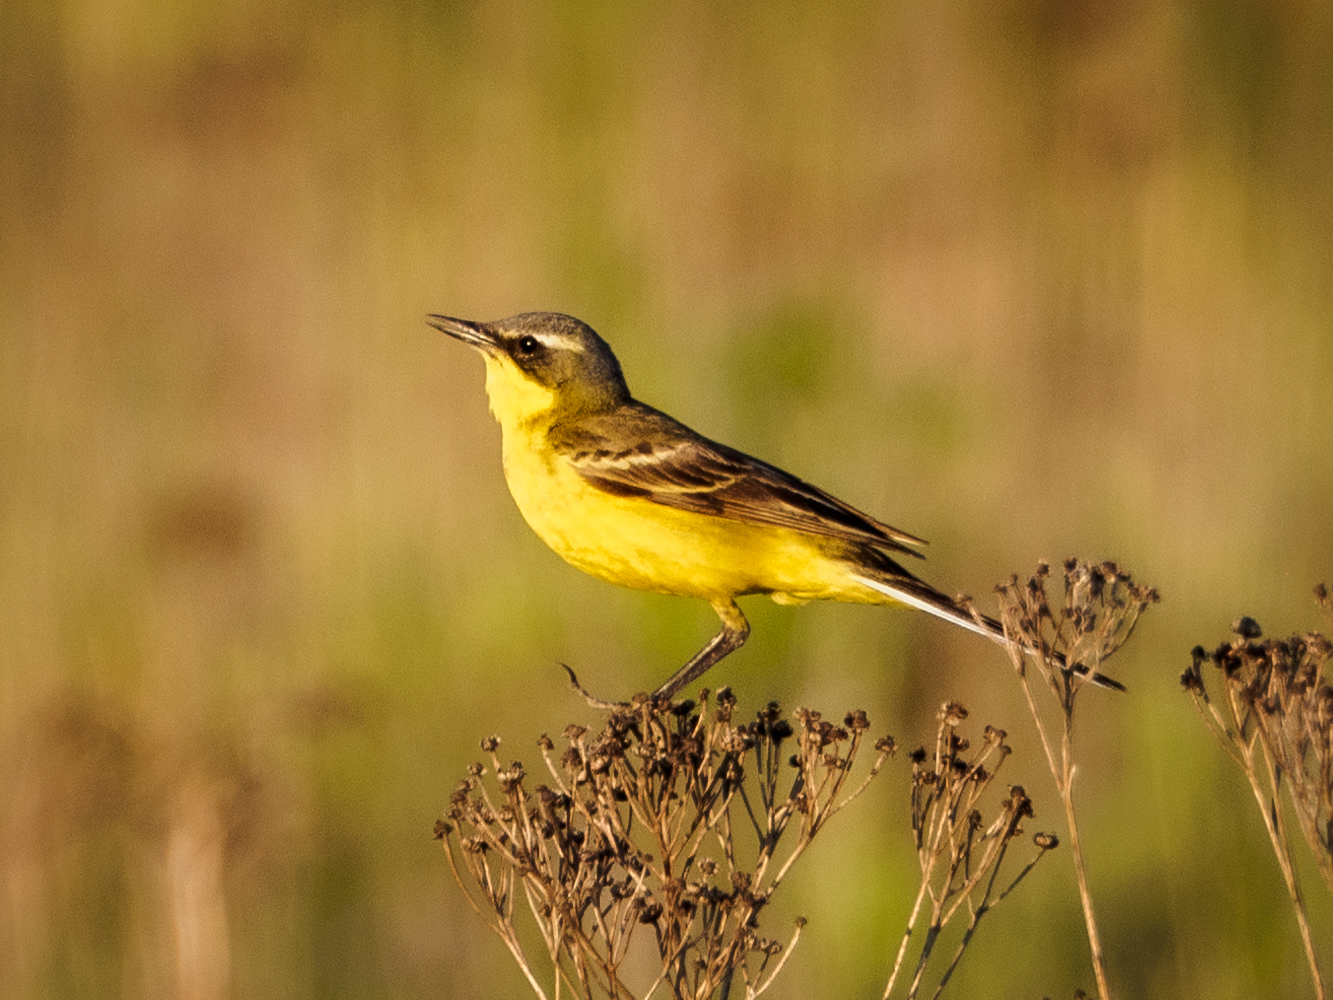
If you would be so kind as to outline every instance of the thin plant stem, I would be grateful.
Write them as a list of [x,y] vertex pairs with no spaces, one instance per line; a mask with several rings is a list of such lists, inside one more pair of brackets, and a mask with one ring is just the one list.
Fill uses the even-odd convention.
[[[1073,719],[1077,696],[1086,684],[1096,682],[1101,665],[1130,639],[1144,610],[1159,600],[1156,590],[1138,585],[1114,563],[1089,564],[1071,559],[1064,564],[1064,605],[1053,610],[1045,592],[1050,569],[1043,562],[1025,586],[1015,577],[997,589],[1008,650],[1065,812],[1073,862],[1098,993],[1103,1000],[1111,998],[1105,956],[1097,924],[1074,801]],[[1058,758],[1030,681],[1034,670],[1043,679],[1057,704],[1062,725]]]
[[[1231,625],[1235,638],[1208,654],[1199,646],[1192,651],[1192,665],[1180,677],[1203,721],[1244,773],[1256,802],[1289,896],[1317,997],[1325,1000],[1327,993],[1292,850],[1283,801],[1282,787],[1323,878],[1333,892],[1333,747],[1333,690],[1322,676],[1322,668],[1333,656],[1333,643],[1316,632],[1260,642],[1262,631],[1252,618],[1241,618]],[[1220,671],[1223,696],[1216,703],[1209,696],[1201,665],[1210,660]],[[1314,591],[1326,615],[1331,611],[1327,590],[1322,584]]]
[[[1002,730],[986,726],[983,743],[975,750],[959,729],[968,712],[959,703],[948,703],[942,707],[932,753],[920,748],[912,754],[913,776],[911,795],[912,826],[921,878],[908,922],[899,944],[883,995],[888,1000],[900,980],[915,929],[929,899],[929,915],[905,996],[912,1000],[923,990],[932,956],[945,928],[966,904],[971,914],[967,931],[934,991],[935,997],[946,987],[976,931],[982,917],[1019,883],[1037,862],[1034,858],[999,898],[991,898],[1010,845],[1022,832],[1022,822],[1033,815],[1032,804],[1021,786],[1011,786],[994,821],[986,824],[978,807],[995,782],[997,773],[1011,752]],[[1055,836],[1039,832],[1034,838],[1040,850],[1037,858],[1059,844]]]
[[[548,954],[557,1000],[564,996],[634,1000],[621,968],[636,938],[654,942],[662,963],[643,998],[668,994],[675,1000],[703,1000],[742,992],[750,1000],[769,989],[800,937],[800,924],[785,946],[759,934],[759,917],[792,867],[834,815],[864,790],[867,778],[846,789],[869,727],[862,711],[850,712],[840,727],[812,711],[797,710],[792,724],[772,702],[751,723],[733,724],[734,696],[723,689],[710,709],[706,693],[696,702],[643,701],[611,709],[600,734],[574,724],[564,730],[568,746],[560,755],[545,735],[537,741],[554,785],[529,789],[521,762],[505,765],[498,756],[499,737],[481,742],[491,765],[474,764],[451,796],[448,816],[436,826],[452,871],[473,910],[499,935],[541,1000],[547,997],[519,941],[514,902],[520,887]],[[872,778],[895,749],[892,739],[878,740]]]
[[1250,783],[1289,895],[1294,911],[1318,1000],[1325,1000],[1326,995],[1318,956],[1316,952],[1302,892],[1297,877],[1276,786],[1279,780],[1270,765],[1264,769],[1273,787],[1273,796],[1267,797],[1256,779]]
[[[1072,733],[1068,716],[1061,716],[1066,719],[1061,746],[1060,759],[1057,761],[1044,721],[1033,694],[1027,671],[1020,664],[1019,679],[1065,813],[1075,873],[1095,977],[1099,994],[1105,1000],[1110,996],[1104,957],[1091,894],[1087,879],[1072,792],[1073,767],[1072,762]],[[1020,659],[1024,656],[1022,651],[1011,645],[1012,654]]]

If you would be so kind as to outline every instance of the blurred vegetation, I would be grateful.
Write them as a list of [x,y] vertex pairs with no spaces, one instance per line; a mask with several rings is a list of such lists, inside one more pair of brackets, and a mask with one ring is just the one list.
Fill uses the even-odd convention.
[[[424,327],[426,311],[489,319],[532,308],[570,311],[608,336],[639,396],[932,542],[929,580],[979,595],[1041,557],[1116,557],[1165,597],[1119,665],[1130,696],[1089,698],[1079,735],[1081,824],[1112,982],[1124,996],[1287,997],[1307,990],[1298,935],[1247,790],[1197,723],[1176,681],[1194,643],[1219,641],[1242,612],[1282,635],[1317,620],[1309,589],[1333,567],[1333,6],[1313,2],[857,3],[824,5],[214,2],[0,4],[0,750],[0,991],[6,997],[279,995],[298,998],[519,995],[527,987],[495,941],[469,918],[430,833],[458,774],[490,732],[555,732],[581,713],[555,664],[570,662],[593,691],[628,694],[661,680],[711,633],[707,607],[611,589],[566,567],[528,532],[506,494],[476,358]],[[927,740],[938,705],[955,697],[1012,735],[1008,778],[1053,802],[1002,653],[906,613],[835,605],[788,609],[752,602],[753,641],[712,676],[758,700],[858,706],[905,744]],[[886,773],[868,802],[789,879],[786,903],[811,919],[781,984],[787,995],[865,995],[883,983],[915,882],[901,773]],[[1072,879],[1058,863],[1041,866],[954,979],[959,995],[1068,995],[1091,981]],[[1329,941],[1333,906],[1312,897],[1311,923]]]

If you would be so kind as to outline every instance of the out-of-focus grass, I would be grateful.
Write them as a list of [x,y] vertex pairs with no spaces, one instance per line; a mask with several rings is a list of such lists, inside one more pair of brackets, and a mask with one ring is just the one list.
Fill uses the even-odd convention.
[[[318,5],[6,4],[0,12],[0,745],[0,989],[6,996],[139,995],[433,996],[522,991],[502,952],[469,922],[428,836],[453,780],[482,735],[556,729],[578,714],[555,663],[568,661],[594,690],[622,695],[660,681],[713,627],[706,608],[612,590],[565,567],[529,534],[506,495],[476,359],[423,327],[427,310],[488,319],[530,308],[566,309],[612,340],[639,395],[932,541],[929,579],[978,594],[1041,556],[1114,556],[1165,595],[1120,665],[1131,695],[1103,698],[1082,724],[1084,833],[1113,982],[1127,995],[1285,996],[1301,990],[1299,946],[1248,802],[1174,687],[1191,647],[1244,611],[1275,634],[1311,625],[1309,587],[1333,566],[1333,333],[1331,16],[1320,5],[844,5],[782,12],[753,3],[703,10],[643,5]],[[906,614],[852,607],[773,608],[754,602],[755,639],[714,676],[754,701],[859,705],[904,743],[922,739],[937,703],[955,695],[1031,749],[1001,655]],[[911,878],[906,830],[887,775],[877,798],[791,887],[812,922],[784,988],[862,995],[882,983]],[[990,926],[956,981],[959,993],[1067,994],[1088,983],[1072,885],[1050,864],[1027,891],[1044,893]],[[1007,765],[1056,825],[1035,759]],[[1329,901],[1314,899],[1313,922],[1330,927]]]

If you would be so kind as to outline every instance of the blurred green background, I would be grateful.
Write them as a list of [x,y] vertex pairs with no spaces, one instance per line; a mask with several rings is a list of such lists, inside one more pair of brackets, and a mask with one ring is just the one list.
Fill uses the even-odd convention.
[[[1321,625],[1309,589],[1333,574],[1333,9],[1318,2],[675,4],[619,3],[9,0],[0,7],[0,988],[3,997],[521,997],[528,986],[453,885],[430,829],[484,735],[505,735],[504,755],[539,763],[532,741],[590,713],[567,694],[560,661],[608,697],[652,687],[711,635],[716,619],[703,604],[617,590],[569,569],[528,531],[506,493],[477,357],[424,325],[429,310],[482,320],[540,308],[577,314],[613,343],[637,396],[931,541],[928,580],[979,595],[1043,557],[1115,558],[1165,596],[1113,669],[1131,694],[1088,693],[1078,728],[1083,831],[1113,984],[1127,996],[1285,997],[1311,994],[1294,921],[1249,792],[1205,732],[1176,681],[1194,643],[1217,644],[1240,613],[1281,634]],[[752,599],[753,640],[707,679],[733,685],[750,710],[773,698],[838,714],[857,706],[909,748],[929,738],[937,705],[953,697],[1012,735],[1009,774],[1035,797],[1038,829],[1065,830],[1007,661],[996,648],[907,612],[850,606],[783,608]],[[796,912],[812,919],[775,995],[879,996],[915,886],[901,761],[822,837],[768,915],[767,931],[782,938]],[[1055,856],[985,925],[954,986],[959,996],[1062,996],[1093,986],[1067,852]],[[1313,919],[1332,973],[1333,905],[1309,882]]]

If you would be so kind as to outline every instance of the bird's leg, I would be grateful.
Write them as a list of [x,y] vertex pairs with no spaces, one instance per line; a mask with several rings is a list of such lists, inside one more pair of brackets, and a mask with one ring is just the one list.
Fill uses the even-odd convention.
[[654,692],[653,699],[668,699],[699,677],[725,657],[740,648],[747,640],[750,630],[749,623],[733,599],[711,604],[722,622],[722,630],[688,662]]
[[[732,599],[712,604],[722,623],[722,630],[703,648],[652,694],[653,700],[670,698],[728,655],[741,647],[749,636],[750,626],[738,605]],[[632,707],[626,702],[610,702],[597,698],[584,690],[570,666],[563,665],[569,677],[572,690],[595,708],[611,710]]]
[[567,673],[572,691],[581,697],[592,707],[605,710],[612,710],[629,708],[630,704],[626,702],[610,702],[593,696],[582,687],[574,671],[566,664],[560,664]]

